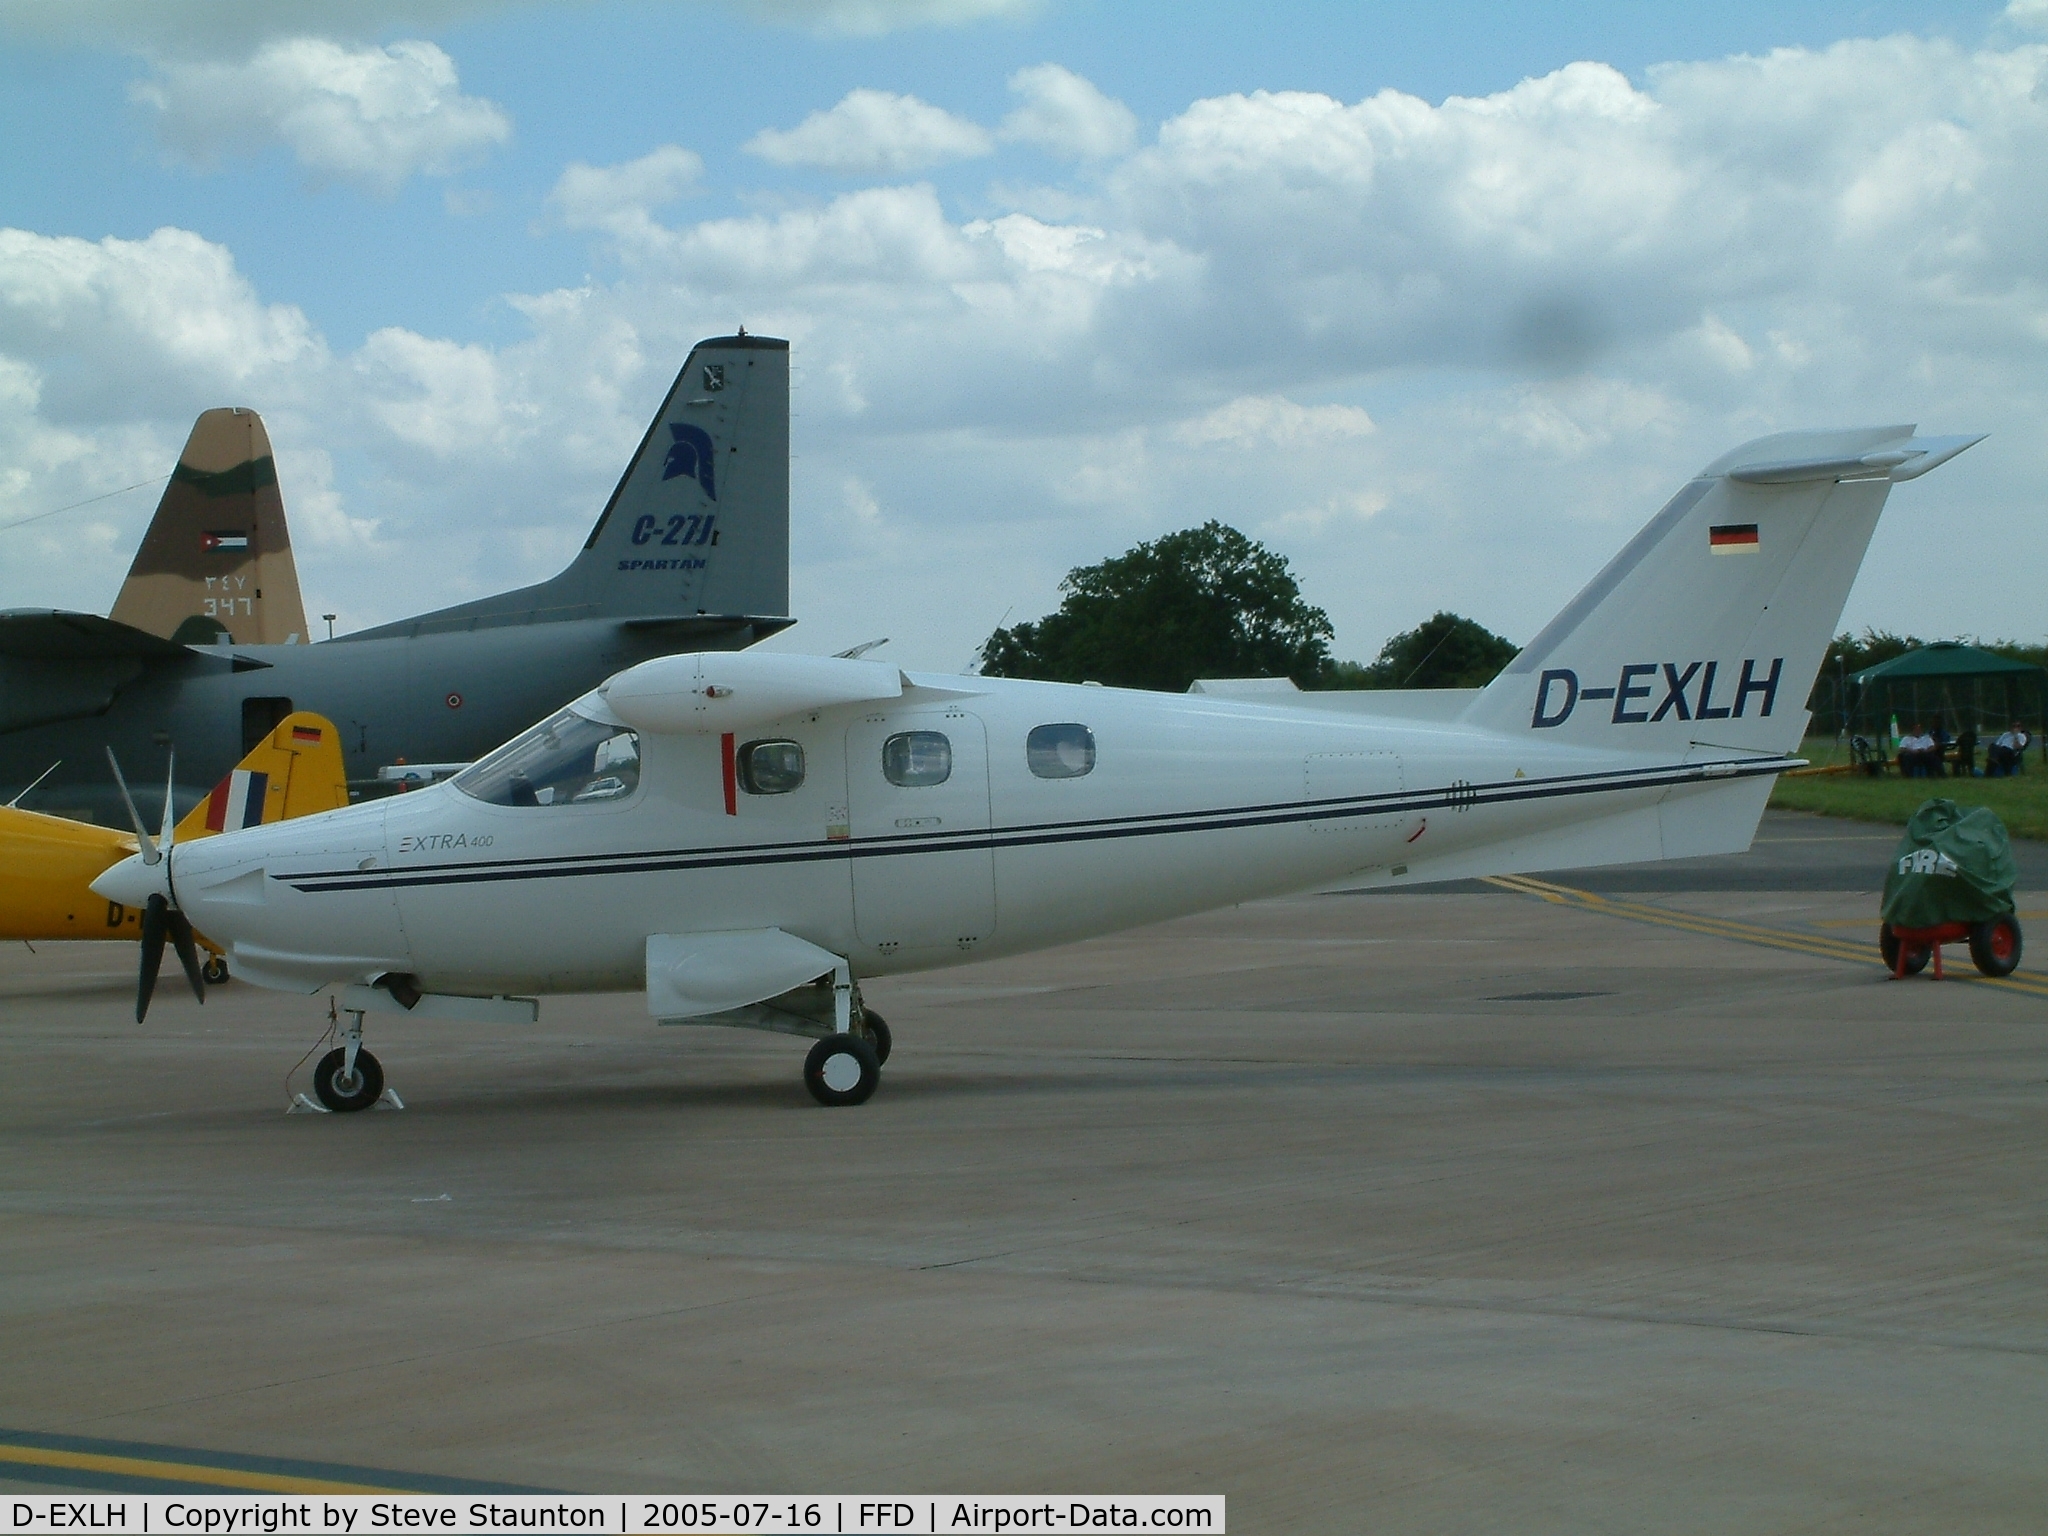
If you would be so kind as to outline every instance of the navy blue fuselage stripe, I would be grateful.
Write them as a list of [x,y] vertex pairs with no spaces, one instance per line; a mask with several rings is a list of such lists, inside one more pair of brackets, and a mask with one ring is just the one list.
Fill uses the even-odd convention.
[[1541,799],[1715,782],[1780,773],[1797,759],[1776,758],[1504,781],[1475,789],[1463,787],[1159,815],[967,830],[949,834],[600,855],[581,855],[468,864],[442,864],[407,870],[309,872],[271,875],[306,894],[602,875],[622,875],[1034,846],[1235,829]]
[[[1713,777],[1705,769],[1737,767],[1749,771],[1780,771],[1800,760],[1777,757],[1611,770],[1459,786],[1456,799],[1449,788],[1354,795],[1177,812],[1150,813],[1066,822],[1025,823],[999,830],[1006,835],[1177,822],[1328,807],[1331,814],[1368,814],[1377,810],[1428,809],[1448,803],[1470,805],[1486,799],[1519,799],[1528,795],[1488,793],[1542,786],[1603,785],[1617,779],[1640,780],[1644,774],[1681,775],[1675,782]],[[781,852],[808,844],[768,843],[731,845],[710,849],[662,849],[633,854],[556,855],[494,861],[489,867],[558,866],[585,863],[612,863],[622,859],[665,859],[711,854],[722,856]],[[864,837],[858,841],[864,848],[886,843],[917,843],[921,851],[956,841],[978,844],[992,835],[988,827],[948,833],[906,833]],[[463,872],[483,867],[475,863],[453,862],[407,866],[411,873]],[[353,870],[274,878],[342,878]],[[1616,787],[1639,787],[1634,782]]]

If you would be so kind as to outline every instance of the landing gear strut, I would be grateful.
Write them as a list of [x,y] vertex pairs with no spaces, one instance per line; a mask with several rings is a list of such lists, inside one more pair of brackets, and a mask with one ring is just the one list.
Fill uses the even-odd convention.
[[372,1053],[362,1048],[362,1013],[348,1010],[338,1028],[339,1045],[324,1056],[314,1071],[314,1091],[321,1103],[330,1111],[341,1113],[369,1109],[384,1093],[384,1077],[380,1064]]

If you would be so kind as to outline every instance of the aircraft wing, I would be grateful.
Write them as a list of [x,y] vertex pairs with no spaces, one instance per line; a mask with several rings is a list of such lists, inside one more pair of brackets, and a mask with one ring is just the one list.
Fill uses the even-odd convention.
[[235,659],[225,655],[215,659],[118,621],[90,614],[55,610],[28,609],[0,611],[0,734],[106,712],[121,690],[153,666],[237,666]]
[[0,611],[0,656],[25,661],[60,661],[179,656],[187,653],[185,647],[121,622],[91,614],[57,610],[19,609]]

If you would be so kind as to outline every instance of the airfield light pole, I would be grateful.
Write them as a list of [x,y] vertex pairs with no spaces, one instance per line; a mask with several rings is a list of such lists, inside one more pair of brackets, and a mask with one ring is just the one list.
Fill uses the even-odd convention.
[[334,637],[334,625],[337,615],[332,613],[322,615],[328,627],[328,633],[327,638],[331,641]]

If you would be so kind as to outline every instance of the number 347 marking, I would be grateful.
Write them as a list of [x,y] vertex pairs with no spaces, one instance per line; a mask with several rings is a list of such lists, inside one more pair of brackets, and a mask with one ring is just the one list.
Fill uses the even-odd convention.
[[675,514],[667,518],[665,528],[661,519],[651,515],[643,515],[636,520],[631,536],[633,544],[642,546],[656,541],[665,546],[699,546],[711,543],[716,515],[695,514],[691,515]]

